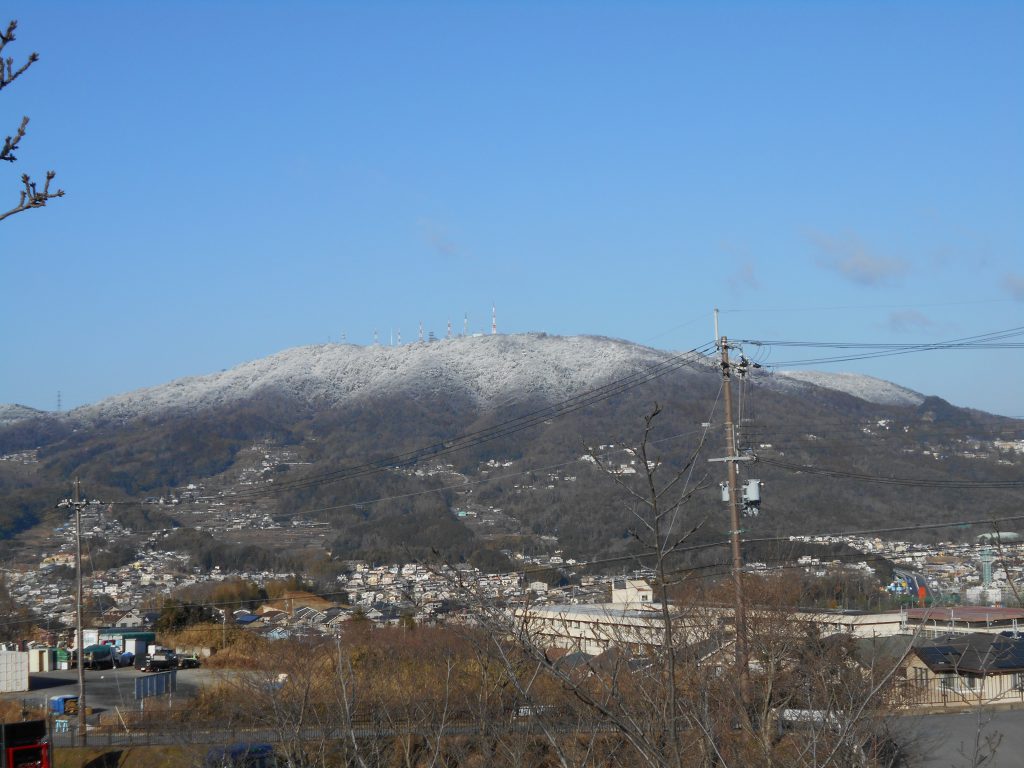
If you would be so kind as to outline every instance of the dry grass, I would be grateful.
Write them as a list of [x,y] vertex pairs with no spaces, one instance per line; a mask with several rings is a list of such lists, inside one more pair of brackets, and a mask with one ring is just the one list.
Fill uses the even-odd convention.
[[53,768],[82,768],[86,766],[98,768],[187,768],[201,765],[206,752],[207,747],[152,746],[148,747],[103,748],[58,748],[53,755]]
[[0,723],[18,722],[24,720],[42,719],[47,715],[43,709],[36,707],[30,707],[24,710],[20,701],[13,701],[5,700],[0,702]]

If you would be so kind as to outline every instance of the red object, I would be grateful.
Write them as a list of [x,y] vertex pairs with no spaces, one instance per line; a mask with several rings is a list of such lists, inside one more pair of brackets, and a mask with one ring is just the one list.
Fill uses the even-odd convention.
[[920,606],[924,606],[927,593],[925,586],[919,584],[918,591],[918,597]]
[[43,743],[8,747],[6,751],[6,768],[51,768],[49,756],[49,744]]

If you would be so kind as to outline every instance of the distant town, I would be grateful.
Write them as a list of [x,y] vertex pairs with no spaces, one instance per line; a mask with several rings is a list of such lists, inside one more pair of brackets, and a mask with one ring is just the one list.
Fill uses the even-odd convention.
[[[515,566],[515,571],[488,573],[465,563],[375,563],[346,560],[323,602],[335,605],[333,615],[274,616],[275,637],[291,630],[334,632],[341,618],[358,609],[371,621],[386,624],[407,615],[419,622],[432,622],[461,609],[452,574],[475,594],[511,603],[605,603],[615,578],[653,578],[655,574],[642,570],[619,574],[589,572],[587,559],[559,549],[556,536],[545,536],[552,554],[530,555],[510,550],[502,551]],[[873,536],[791,536],[790,541],[827,545],[844,544],[865,555],[864,559],[830,559],[804,555],[787,564],[749,562],[745,568],[754,574],[799,570],[813,577],[874,572],[870,556],[885,558],[897,567],[897,577],[880,591],[909,605],[1019,605],[1016,587],[1024,573],[1024,549],[1016,533],[980,534],[974,542],[925,544]],[[173,528],[135,534],[118,521],[119,505],[95,501],[85,506],[81,519],[85,539],[137,541],[135,558],[115,568],[96,569],[87,550],[84,557],[85,591],[103,610],[98,622],[120,627],[155,616],[164,600],[191,586],[239,579],[259,586],[302,576],[292,571],[205,569],[191,562],[190,555],[163,546]],[[212,491],[200,483],[188,483],[166,496],[144,498],[143,504],[168,510],[190,527],[231,541],[253,541],[271,532],[277,545],[317,547],[327,524],[294,516],[282,523],[257,504],[234,501],[239,490],[274,483],[273,468],[298,463],[295,451],[263,444],[252,445],[233,486]],[[59,633],[75,625],[75,602],[67,571],[75,565],[75,527],[67,521],[22,546],[18,561],[3,568],[9,591],[20,604],[45,618],[48,629]],[[455,473],[450,464],[396,471],[422,476],[456,477],[467,485],[452,513],[465,523],[490,531],[515,529],[515,524],[498,507],[475,504],[471,479]],[[635,461],[611,444],[596,448],[607,458],[610,473],[636,474]],[[986,446],[969,440],[964,455],[978,455],[988,450],[1024,452],[1024,439]],[[542,473],[544,487],[576,481],[574,473],[565,471]],[[514,461],[494,459],[481,464],[479,476],[513,467]],[[530,576],[541,571],[561,573],[562,586]],[[33,462],[32,452],[0,457],[4,461]],[[534,489],[525,480],[513,485],[513,494]],[[593,463],[591,454],[579,458]]]

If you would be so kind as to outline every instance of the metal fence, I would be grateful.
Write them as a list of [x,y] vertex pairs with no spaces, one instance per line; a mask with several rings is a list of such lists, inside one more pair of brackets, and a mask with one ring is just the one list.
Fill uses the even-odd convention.
[[[194,745],[215,745],[239,743],[274,743],[282,741],[282,730],[269,728],[234,728],[230,729],[181,727],[175,728],[149,726],[130,730],[98,729],[88,728],[86,742],[89,746],[98,748],[109,747]],[[82,745],[76,722],[69,722],[66,728],[56,727],[51,731],[51,740],[55,747],[69,747]],[[306,728],[295,734],[296,738],[309,742],[338,740],[345,736],[340,729]]]
[[987,706],[1003,704],[1024,704],[1024,688],[1015,675],[968,676],[954,675],[944,678],[932,678],[925,680],[907,680],[895,689],[895,704],[907,707],[958,707]]
[[[276,743],[291,741],[313,744],[355,740],[363,742],[409,735],[437,736],[441,734],[452,736],[484,733],[534,735],[542,733],[533,717],[510,717],[497,720],[454,720],[443,723],[418,721],[371,720],[295,727],[284,723],[257,727],[223,727],[214,723],[206,724],[148,721],[133,723],[130,719],[117,725],[89,726],[86,734],[88,745],[100,748],[163,745],[194,746],[242,743]],[[76,719],[51,718],[51,741],[56,747],[81,745]],[[557,719],[546,726],[558,732],[599,732],[616,730],[610,723]]]

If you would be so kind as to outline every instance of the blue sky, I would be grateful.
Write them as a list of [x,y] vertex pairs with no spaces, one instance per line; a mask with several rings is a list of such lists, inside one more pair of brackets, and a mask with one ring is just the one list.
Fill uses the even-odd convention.
[[[186,375],[205,374],[297,345],[340,340],[363,344],[398,330],[411,341],[420,322],[440,336],[468,312],[472,331],[487,329],[495,301],[500,331],[612,335],[667,349],[688,349],[712,338],[712,307],[723,307],[721,332],[737,338],[883,342],[933,341],[1024,325],[1024,6],[1018,3],[470,2],[394,3],[294,2],[12,2],[3,7],[20,31],[4,55],[42,54],[38,65],[0,94],[0,130],[12,133],[23,113],[32,119],[18,164],[0,169],[0,194],[16,202],[19,173],[56,169],[66,198],[0,222],[0,400],[53,410],[59,389],[65,408]],[[1024,418],[1024,355],[1018,350],[932,353],[822,367],[868,373],[965,405]],[[774,349],[767,362],[793,359],[788,350]]]

